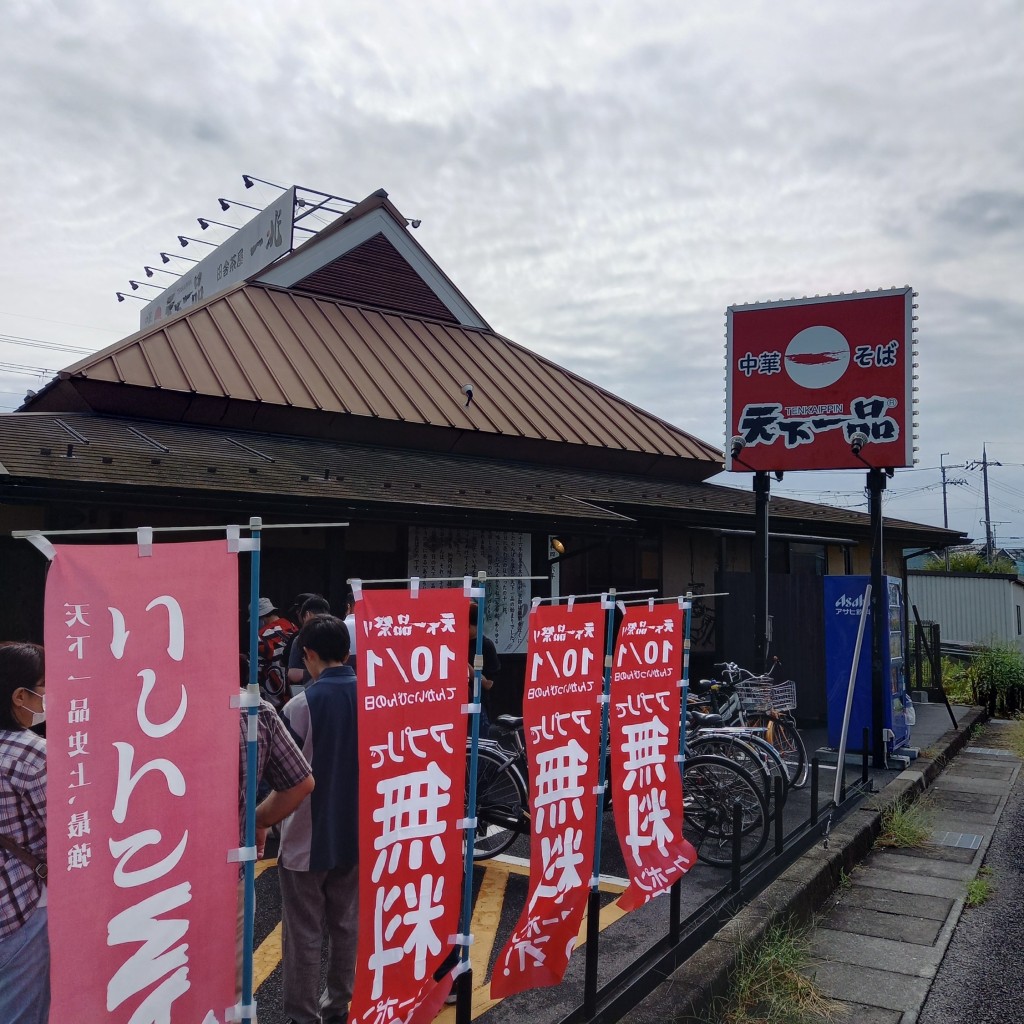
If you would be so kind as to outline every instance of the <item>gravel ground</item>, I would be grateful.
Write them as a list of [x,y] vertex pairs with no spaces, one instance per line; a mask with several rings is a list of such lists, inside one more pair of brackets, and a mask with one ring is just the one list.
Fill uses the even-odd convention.
[[918,1024],[946,1024],[967,1020],[975,1024],[1007,1024],[1024,1020],[1024,840],[1024,775],[1023,771],[1017,779],[986,855],[985,864],[993,872],[989,878],[995,889],[994,895],[980,907],[965,908],[918,1019]]

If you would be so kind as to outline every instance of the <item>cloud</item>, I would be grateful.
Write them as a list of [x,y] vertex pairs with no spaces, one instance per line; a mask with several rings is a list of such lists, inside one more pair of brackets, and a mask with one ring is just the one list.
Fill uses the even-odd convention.
[[[856,4],[612,2],[587,6],[538,0],[516,3],[237,2],[63,3],[24,0],[0,9],[0,100],[4,132],[0,202],[10,274],[0,308],[0,331],[94,346],[135,330],[139,303],[116,304],[113,293],[196,227],[197,215],[240,223],[217,209],[218,195],[263,205],[275,190],[241,188],[241,172],[360,198],[383,185],[401,210],[424,221],[416,236],[497,330],[715,444],[724,443],[724,312],[729,303],[910,284],[920,292],[921,458],[933,466],[942,450],[961,460],[1005,429],[1023,367],[1018,273],[1023,257],[1024,73],[1009,41],[1020,37],[1020,12],[1013,6],[925,2]],[[0,346],[0,362],[61,364],[62,358]]]

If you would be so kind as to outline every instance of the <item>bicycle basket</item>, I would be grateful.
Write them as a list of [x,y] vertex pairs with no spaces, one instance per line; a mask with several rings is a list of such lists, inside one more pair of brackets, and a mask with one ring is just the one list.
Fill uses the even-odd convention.
[[748,680],[737,684],[735,688],[744,711],[756,712],[783,711],[795,709],[797,705],[795,682],[791,680],[782,682],[775,682],[769,679],[762,680]]

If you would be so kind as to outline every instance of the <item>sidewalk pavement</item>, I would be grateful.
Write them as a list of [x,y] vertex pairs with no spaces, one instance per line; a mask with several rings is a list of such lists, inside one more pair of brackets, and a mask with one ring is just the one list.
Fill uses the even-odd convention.
[[[985,720],[983,708],[958,709],[959,729],[946,731],[912,766],[850,813],[828,836],[796,861],[622,1020],[627,1024],[703,1024],[712,1018],[713,1007],[726,993],[730,976],[743,952],[756,946],[771,926],[784,922],[809,926],[821,912],[827,914],[811,938],[820,961],[812,970],[824,994],[851,1005],[846,1019],[862,1024],[914,1022],[963,906],[967,883],[977,872],[1019,766],[1016,759],[980,746],[959,754],[971,741],[973,727]],[[936,811],[933,844],[916,851],[873,850],[884,808],[929,791]]]
[[1005,723],[989,723],[948,766],[925,797],[933,813],[931,839],[924,847],[904,849],[875,848],[833,897],[811,933],[811,952],[820,961],[806,972],[825,996],[839,1001],[840,1018],[865,1024],[915,1024],[965,904],[967,885],[978,873],[1022,764],[1007,747]]

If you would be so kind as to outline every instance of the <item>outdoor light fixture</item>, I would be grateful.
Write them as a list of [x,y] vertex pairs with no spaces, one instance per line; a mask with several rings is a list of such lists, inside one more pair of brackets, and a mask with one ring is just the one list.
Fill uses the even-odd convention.
[[187,246],[189,242],[193,242],[210,246],[210,247],[217,248],[217,244],[188,236],[180,235],[177,236],[180,243],[183,248]]
[[414,229],[418,228],[421,224],[421,219],[407,219],[406,223],[412,228]]
[[[155,272],[159,272],[167,274],[171,276],[178,276],[173,272],[167,271],[161,268],[152,267],[147,265],[143,268],[147,277],[152,278]],[[164,262],[169,262],[165,260]]]
[[285,186],[279,185],[247,174],[243,174],[242,177],[243,182],[246,189],[252,188],[256,182],[267,185],[271,187],[284,190]]
[[123,302],[127,298],[132,298],[137,299],[144,302],[148,301],[144,297],[125,293],[119,291],[115,293],[117,297],[118,302]]
[[222,211],[227,211],[233,206],[237,206],[253,210],[260,212],[260,208],[234,200],[230,200],[222,197],[217,199]]
[[849,439],[850,446],[853,454],[859,458],[864,445],[868,443],[869,437],[862,431],[856,431]]
[[564,542],[558,537],[556,536],[551,538],[550,543],[550,547],[559,555],[564,555],[566,550]]
[[199,217],[197,220],[202,230],[206,230],[210,225],[214,225],[224,227],[234,231],[238,230],[237,226],[235,226],[207,218]]
[[129,283],[133,291],[137,291],[140,286],[144,286],[154,288],[158,290],[163,290],[157,285],[147,282],[142,282],[135,280],[129,280]]
[[735,459],[746,445],[745,439],[740,435],[734,435],[730,441],[730,447],[731,457]]
[[185,260],[192,263],[198,263],[199,261],[177,254],[168,253],[164,252],[160,252],[159,255],[163,263],[168,264],[171,258],[172,258]]

